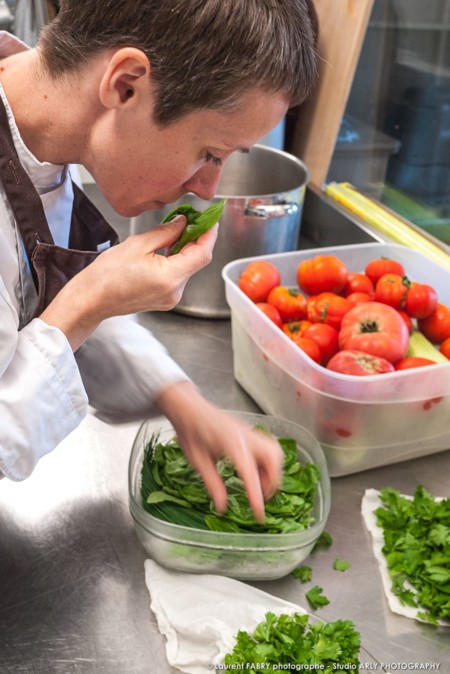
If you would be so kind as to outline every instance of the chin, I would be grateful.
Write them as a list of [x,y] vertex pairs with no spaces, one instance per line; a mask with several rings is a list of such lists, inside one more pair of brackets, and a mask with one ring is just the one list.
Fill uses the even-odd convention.
[[125,203],[109,197],[108,195],[104,194],[105,198],[116,213],[121,216],[127,218],[135,217],[141,215],[148,207],[144,207]]
[[124,217],[136,217],[142,214],[147,211],[157,211],[162,210],[168,205],[164,202],[151,202],[143,206],[138,206],[134,207],[130,206],[124,206],[114,210],[116,210],[118,214]]
[[114,204],[111,204],[116,212],[121,216],[127,218],[136,217],[140,215],[144,212],[144,209],[130,206],[123,205],[121,206],[115,207]]

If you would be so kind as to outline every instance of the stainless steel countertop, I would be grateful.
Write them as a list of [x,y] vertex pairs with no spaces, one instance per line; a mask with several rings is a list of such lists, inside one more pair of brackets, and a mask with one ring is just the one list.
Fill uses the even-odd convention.
[[[136,536],[128,509],[127,462],[138,424],[111,427],[90,416],[53,454],[43,459],[32,476],[22,484],[0,481],[0,564],[1,586],[0,617],[0,672],[43,673],[168,674],[175,671],[167,665],[164,640],[157,630],[144,580],[145,553]],[[360,513],[361,499],[365,488],[391,486],[410,494],[420,483],[436,495],[450,496],[449,475],[450,455],[448,451],[433,456],[332,480],[332,509],[326,528],[335,540],[330,549],[312,554],[308,561],[313,568],[313,583],[322,586],[331,603],[316,613],[324,619],[350,618],[355,622],[367,650],[380,661],[397,663],[399,672],[403,663],[440,663],[440,672],[450,672],[450,628],[439,629],[395,615],[390,611],[383,594],[379,573]],[[229,321],[211,321],[171,314],[144,314],[140,321],[150,328],[210,399],[224,408],[257,411],[257,407],[233,379]],[[278,581],[254,584],[262,589],[308,608],[304,595],[309,587],[290,576]],[[352,567],[344,574],[331,570],[335,557],[350,560]]]

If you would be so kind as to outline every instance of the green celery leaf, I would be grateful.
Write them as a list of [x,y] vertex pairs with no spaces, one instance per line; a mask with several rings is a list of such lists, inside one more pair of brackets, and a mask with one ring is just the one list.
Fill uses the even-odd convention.
[[298,567],[291,572],[291,575],[299,580],[304,583],[311,581],[312,577],[312,568],[308,566],[305,565]]
[[320,586],[315,586],[305,593],[306,598],[314,610],[322,606],[324,606],[330,603],[327,597],[323,594],[323,590]]
[[333,565],[333,569],[338,571],[343,572],[350,568],[352,566],[351,565],[348,561],[339,559],[335,559]]

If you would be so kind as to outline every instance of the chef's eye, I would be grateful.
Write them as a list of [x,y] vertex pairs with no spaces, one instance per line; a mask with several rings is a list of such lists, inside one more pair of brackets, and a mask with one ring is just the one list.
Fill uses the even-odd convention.
[[222,159],[219,157],[215,156],[209,152],[206,152],[205,159],[206,162],[211,162],[216,166],[220,166],[222,163]]

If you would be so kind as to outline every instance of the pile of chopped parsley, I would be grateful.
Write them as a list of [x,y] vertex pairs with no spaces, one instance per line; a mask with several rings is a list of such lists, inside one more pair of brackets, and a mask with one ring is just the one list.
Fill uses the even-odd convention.
[[290,615],[284,614],[277,616],[271,612],[267,612],[265,618],[256,628],[252,634],[243,630],[238,631],[233,651],[225,656],[224,662],[230,669],[234,665],[249,669],[258,669],[257,665],[264,663],[264,671],[276,671],[289,666],[298,669],[317,669],[326,674],[330,674],[338,669],[347,668],[354,670],[359,669],[360,636],[351,621],[343,620],[327,623],[322,622],[311,623],[308,615],[297,613]]
[[419,608],[418,617],[434,624],[441,620],[450,622],[450,498],[438,500],[422,486],[418,486],[412,499],[406,498],[393,488],[385,488],[380,491],[380,498],[384,505],[375,510],[378,525],[383,529],[384,539],[383,551],[392,583],[392,591],[403,604]]

